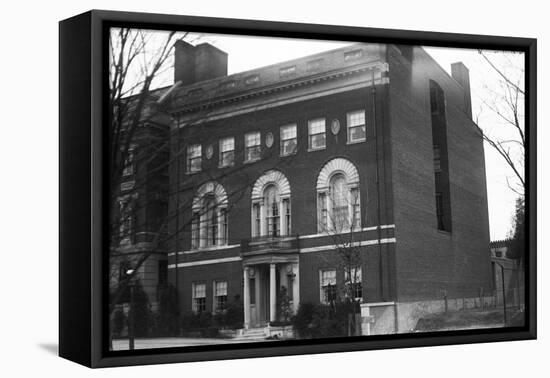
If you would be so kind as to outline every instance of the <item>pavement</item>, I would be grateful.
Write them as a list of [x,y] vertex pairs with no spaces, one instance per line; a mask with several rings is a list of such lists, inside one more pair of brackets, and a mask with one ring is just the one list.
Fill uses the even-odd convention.
[[[165,348],[174,347],[191,346],[210,345],[231,344],[249,342],[259,342],[266,341],[265,338],[259,339],[247,339],[246,341],[235,339],[211,338],[191,338],[175,337],[173,338],[165,338],[135,339],[134,346],[135,349],[142,349]],[[115,339],[113,342],[113,350],[129,350],[129,343],[128,339]]]

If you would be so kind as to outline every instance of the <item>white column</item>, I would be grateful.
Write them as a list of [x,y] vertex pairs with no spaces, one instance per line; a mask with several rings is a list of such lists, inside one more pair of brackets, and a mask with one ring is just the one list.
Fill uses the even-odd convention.
[[250,317],[250,300],[249,277],[249,267],[244,267],[244,275],[243,273],[244,285],[244,325],[245,329],[249,329]]
[[294,311],[295,315],[297,313],[300,301],[300,290],[299,269],[299,264],[297,264],[299,263],[293,264],[293,271],[294,275],[293,286],[292,291],[293,289],[293,299]]
[[276,264],[272,263],[270,265],[270,321],[272,322],[276,321]]

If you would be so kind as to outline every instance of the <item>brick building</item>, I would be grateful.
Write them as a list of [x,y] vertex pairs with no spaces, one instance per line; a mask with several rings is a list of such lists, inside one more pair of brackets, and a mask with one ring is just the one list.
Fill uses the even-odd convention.
[[[451,77],[420,47],[373,44],[359,44],[227,76],[227,54],[207,43],[195,46],[179,41],[175,49],[175,84],[160,97],[159,106],[171,116],[170,129],[169,213],[175,213],[168,232],[174,234],[168,252],[168,280],[177,287],[181,311],[218,311],[237,297],[244,303],[244,321],[247,328],[261,327],[278,319],[281,293],[285,292],[294,311],[304,302],[328,302],[345,293],[360,299],[363,315],[371,317],[367,333],[407,332],[421,313],[438,310],[444,291],[449,298],[477,298],[481,287],[489,294],[491,287],[487,193],[482,136],[472,119],[468,69],[461,63],[453,64]],[[341,251],[348,247],[358,254],[351,267],[343,264]]]

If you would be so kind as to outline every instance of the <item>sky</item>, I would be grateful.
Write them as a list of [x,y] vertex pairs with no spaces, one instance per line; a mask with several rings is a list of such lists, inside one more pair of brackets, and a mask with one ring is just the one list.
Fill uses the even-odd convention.
[[[208,42],[228,53],[228,75],[329,50],[347,46],[351,42],[324,41],[262,37],[203,34],[199,35],[189,34],[185,39],[193,44]],[[423,47],[450,75],[451,63],[462,61],[470,71],[473,118],[487,134],[501,138],[511,138],[516,137],[496,114],[483,101],[489,99],[489,105],[501,105],[497,98],[502,91],[500,77],[483,59],[477,50],[466,49]],[[512,221],[517,194],[510,189],[508,182],[513,182],[513,173],[501,156],[485,142],[485,153],[491,241],[507,238],[512,227]],[[518,70],[523,68],[523,55],[508,52],[486,51],[487,56],[510,77],[519,77]],[[169,69],[156,81],[155,86],[171,85],[173,78],[173,72]],[[159,35],[163,32],[155,32]]]

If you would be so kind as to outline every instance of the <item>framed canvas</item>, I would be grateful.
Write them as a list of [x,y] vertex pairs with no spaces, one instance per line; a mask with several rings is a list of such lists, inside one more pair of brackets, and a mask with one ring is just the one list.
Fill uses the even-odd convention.
[[60,283],[59,352],[62,357],[93,367],[226,359],[528,339],[536,338],[536,43],[534,39],[104,11],[94,10],[60,22]]

